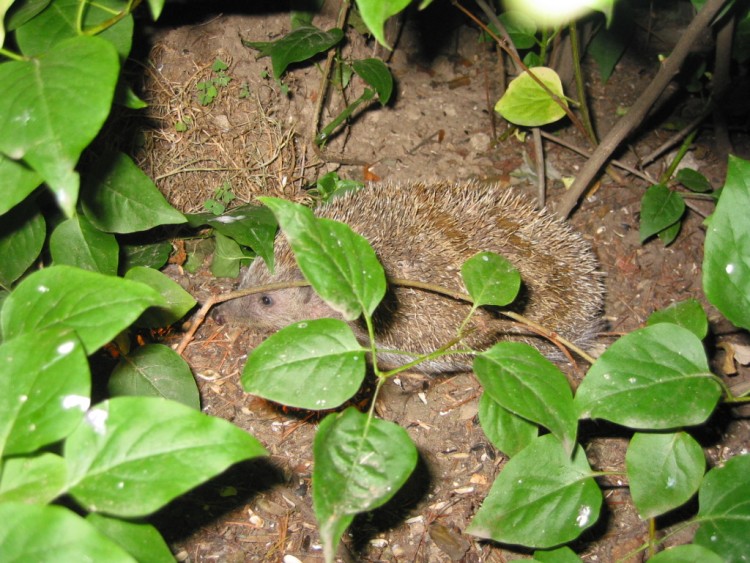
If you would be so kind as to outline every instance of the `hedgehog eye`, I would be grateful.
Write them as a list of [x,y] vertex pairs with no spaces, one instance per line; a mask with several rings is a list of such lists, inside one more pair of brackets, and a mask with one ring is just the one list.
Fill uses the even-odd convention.
[[266,295],[262,295],[260,298],[261,303],[265,306],[269,306],[273,305],[273,300],[270,296]]

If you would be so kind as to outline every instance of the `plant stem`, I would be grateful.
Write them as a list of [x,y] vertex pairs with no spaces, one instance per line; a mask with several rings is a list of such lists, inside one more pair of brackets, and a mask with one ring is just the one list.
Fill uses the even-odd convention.
[[596,146],[598,143],[589,112],[582,70],[580,62],[581,55],[580,52],[580,42],[578,34],[576,22],[572,20],[569,25],[569,30],[576,88],[582,120],[592,146]]
[[15,61],[21,62],[29,59],[21,55],[8,50],[4,48],[0,47],[0,55],[6,57]]
[[697,133],[697,129],[695,129],[684,140],[677,154],[670,163],[668,167],[660,177],[659,179],[659,183],[665,184],[670,180],[679,164],[689,149]]

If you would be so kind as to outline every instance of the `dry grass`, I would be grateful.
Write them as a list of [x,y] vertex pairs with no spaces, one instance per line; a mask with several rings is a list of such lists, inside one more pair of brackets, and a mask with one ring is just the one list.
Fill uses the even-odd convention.
[[[216,76],[211,67],[215,59],[200,64],[194,63],[195,71],[184,79],[176,80],[161,70],[173,65],[175,53],[171,48],[157,43],[151,53],[144,75],[144,96],[149,106],[145,111],[148,125],[143,131],[142,145],[135,157],[138,163],[154,181],[173,206],[184,212],[202,212],[204,202],[215,195],[216,190],[227,183],[236,197],[231,206],[253,201],[256,195],[273,195],[297,201],[306,201],[308,197],[303,189],[306,167],[306,151],[291,128],[285,129],[269,110],[263,107],[254,85],[250,86],[248,95],[241,97],[243,86],[236,78],[220,90],[211,104],[204,106],[199,103],[197,84]],[[232,76],[231,58],[220,50],[215,56],[229,65],[227,75]],[[187,130],[180,132],[175,128],[178,123],[187,124]]]

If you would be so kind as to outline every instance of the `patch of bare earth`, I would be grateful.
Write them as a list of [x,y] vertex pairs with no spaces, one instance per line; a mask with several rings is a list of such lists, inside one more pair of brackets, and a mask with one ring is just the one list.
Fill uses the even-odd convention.
[[[273,194],[301,201],[308,198],[303,189],[323,173],[334,169],[343,177],[363,179],[365,171],[384,180],[467,179],[501,182],[530,193],[528,160],[534,156],[530,141],[495,141],[506,127],[493,117],[492,107],[500,93],[495,85],[497,55],[453,14],[449,20],[409,20],[389,61],[398,89],[393,103],[385,108],[374,106],[357,116],[348,129],[327,143],[325,160],[309,147],[314,110],[320,94],[320,69],[311,65],[295,67],[283,79],[291,94],[270,78],[270,61],[241,45],[240,38],[256,41],[274,40],[290,30],[288,13],[207,16],[201,22],[152,31],[152,48],[144,67],[144,96],[151,104],[139,161],[171,201],[182,210],[195,211],[226,181],[242,203],[258,194]],[[201,387],[203,411],[226,419],[257,436],[271,456],[241,465],[170,505],[155,518],[181,561],[280,561],[287,554],[309,562],[323,559],[311,500],[312,442],[318,419],[314,414],[286,410],[243,393],[239,378],[247,354],[265,335],[222,327],[209,319],[185,353]],[[358,518],[346,534],[338,555],[346,561],[503,561],[531,555],[529,551],[501,547],[463,533],[507,459],[487,441],[477,422],[478,383],[470,373],[442,379],[407,374],[389,382],[377,405],[380,416],[404,426],[420,450],[420,464],[405,488],[383,508]],[[701,271],[703,234],[702,217],[691,211],[676,242],[666,249],[658,242],[639,244],[638,213],[644,182],[628,176],[621,185],[605,176],[600,187],[584,201],[571,220],[596,249],[607,284],[606,317],[611,333],[623,333],[641,326],[652,311],[688,297],[700,298],[710,313],[715,341],[710,344],[716,371],[726,373],[722,343],[743,340],[702,298]],[[574,545],[585,561],[641,560],[641,554],[626,558],[647,539],[647,525],[636,516],[622,477],[603,480],[606,507],[599,523]],[[619,64],[610,82],[602,84],[592,64],[587,68],[592,107],[602,134],[616,119],[616,108],[630,106],[655,72],[656,60],[629,55]],[[738,410],[723,409],[701,438],[711,465],[748,449],[750,429]],[[588,454],[594,466],[603,470],[623,470],[627,434],[620,429],[591,423],[582,429],[590,436]],[[695,166],[717,186],[722,184],[724,155],[713,154],[711,131],[702,131],[691,154]],[[199,299],[232,287],[232,281],[212,279],[207,270],[191,276],[174,267],[171,273]],[[197,82],[212,78],[211,64],[218,58],[229,64],[226,74],[233,79],[206,107],[198,103]],[[552,143],[545,144],[551,178],[574,175],[584,158]],[[648,153],[671,134],[656,121],[633,142],[638,154]],[[377,51],[373,44],[350,30],[344,55],[364,59]],[[321,118],[324,123],[346,105],[336,93]],[[748,370],[742,367],[726,379],[731,386],[748,386]],[[560,180],[548,181],[548,198],[553,205],[564,189]],[[572,143],[583,146],[583,140],[570,128],[554,132]],[[334,25],[333,16],[321,15],[314,23],[325,30]],[[748,157],[747,139],[736,138],[739,155]],[[586,367],[561,366],[575,378]],[[353,99],[364,87],[355,80],[348,98]],[[670,539],[670,543],[689,541],[690,531]],[[174,129],[178,121],[189,125],[183,133]],[[632,150],[618,156],[634,163]],[[602,346],[614,338],[604,335]]]

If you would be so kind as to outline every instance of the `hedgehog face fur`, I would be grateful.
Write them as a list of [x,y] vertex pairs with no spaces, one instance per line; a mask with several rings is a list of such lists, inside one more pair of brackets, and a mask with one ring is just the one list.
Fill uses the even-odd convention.
[[[522,278],[522,293],[510,308],[584,347],[598,328],[604,290],[591,247],[570,226],[544,210],[538,211],[524,198],[498,186],[467,182],[459,183],[435,182],[400,184],[388,183],[345,194],[315,211],[317,216],[343,221],[372,244],[389,278],[400,278],[436,284],[454,290],[466,292],[459,272],[464,261],[484,250],[504,255],[519,271]],[[387,349],[399,349],[423,355],[451,341],[470,306],[430,292],[392,286],[374,316],[381,367],[395,367],[408,361],[410,356],[388,354]],[[222,315],[231,323],[277,330],[294,322],[325,317],[342,318],[319,298],[309,286],[257,294],[230,302],[222,308]],[[548,354],[555,352],[549,343],[526,332],[489,308],[482,308],[474,315],[468,334],[460,346],[483,350],[502,339],[527,341]],[[241,277],[240,288],[303,279],[285,237],[276,240],[274,274],[270,273],[261,259],[254,262]],[[416,368],[428,373],[470,370],[471,356],[446,356]],[[350,323],[361,342],[366,343],[364,325],[357,321]]]

